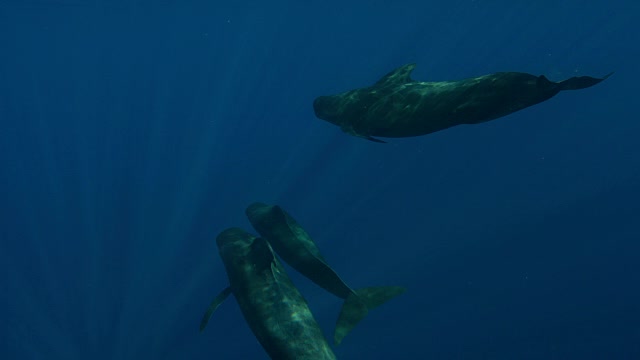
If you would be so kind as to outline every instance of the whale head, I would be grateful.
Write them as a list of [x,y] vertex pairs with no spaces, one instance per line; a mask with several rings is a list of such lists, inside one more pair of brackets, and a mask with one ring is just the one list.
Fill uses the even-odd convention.
[[230,279],[235,277],[239,274],[245,274],[254,270],[250,271],[246,269],[261,269],[269,267],[274,258],[273,251],[268,243],[262,238],[258,238],[239,228],[230,228],[221,232],[218,236],[216,240],[220,255],[226,268]]
[[253,236],[241,229],[237,228],[230,228],[223,231],[217,236],[216,241],[220,254],[223,259],[239,259],[247,257],[251,251],[251,247],[255,239]]
[[336,125],[340,125],[340,118],[342,106],[341,105],[342,101],[341,97],[333,95],[335,96],[320,96],[315,99],[313,103],[313,106],[315,114],[318,118],[329,122]]

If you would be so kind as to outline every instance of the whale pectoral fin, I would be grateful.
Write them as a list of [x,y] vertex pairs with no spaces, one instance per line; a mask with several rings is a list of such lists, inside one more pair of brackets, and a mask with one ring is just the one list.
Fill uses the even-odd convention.
[[374,138],[370,136],[358,136],[370,141],[380,143],[385,143],[387,142],[376,138]]
[[385,141],[371,137],[370,135],[365,135],[357,132],[351,125],[343,124],[341,126],[341,130],[346,133],[350,135],[363,138],[373,142],[382,143],[386,143]]
[[209,307],[205,313],[201,321],[200,326],[200,332],[203,331],[212,315],[219,306],[231,293],[231,287],[229,286],[223,290],[214,298]]
[[373,137],[369,135],[360,134],[352,130],[347,132],[353,136],[362,138],[373,142],[380,143],[385,143],[387,142]]

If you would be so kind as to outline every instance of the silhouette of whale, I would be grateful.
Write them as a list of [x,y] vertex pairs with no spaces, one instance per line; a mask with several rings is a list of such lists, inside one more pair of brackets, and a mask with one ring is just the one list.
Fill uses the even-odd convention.
[[255,237],[239,228],[229,228],[220,233],[216,240],[218,248],[229,278],[230,285],[217,295],[202,318],[200,330],[204,329],[213,313],[230,294],[234,295],[245,319],[257,339],[272,359],[335,360],[336,358],[311,312],[306,301],[293,284],[275,255],[269,243],[264,239]]
[[326,262],[315,243],[302,227],[286,212],[279,206],[272,206],[261,203],[253,203],[246,210],[246,214],[252,225],[271,245],[276,252],[286,263],[321,287],[338,297],[344,300],[334,333],[334,342],[337,346],[343,339],[368,313],[372,309],[405,292],[405,288],[397,286],[366,287],[355,290],[351,289],[335,272]]
[[353,90],[336,95],[316,97],[313,104],[316,116],[340,127],[346,133],[377,142],[385,142],[373,137],[408,137],[424,135],[462,124],[475,124],[496,119],[547,100],[564,90],[574,90],[587,88],[595,85],[609,77],[611,73],[602,78],[596,78],[585,76],[575,77],[559,82],[549,81],[546,77],[516,72],[502,72],[456,81],[432,82],[420,82],[412,80],[410,76],[416,65],[407,64],[387,74],[372,86]]

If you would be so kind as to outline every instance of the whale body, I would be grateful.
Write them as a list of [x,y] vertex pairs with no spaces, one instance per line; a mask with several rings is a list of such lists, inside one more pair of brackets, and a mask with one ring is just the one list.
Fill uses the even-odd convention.
[[460,124],[476,124],[496,119],[550,99],[561,91],[583,89],[596,85],[611,75],[611,73],[600,79],[586,76],[575,77],[559,82],[552,82],[543,75],[539,76],[517,72],[502,72],[456,81],[432,82],[421,82],[412,80],[410,76],[416,65],[407,64],[387,74],[372,86],[357,89],[334,95],[317,97],[314,101],[313,105],[316,116],[340,127],[346,133],[377,142],[385,142],[373,136],[396,138],[425,135]]
[[[327,291],[344,300],[342,308],[337,321],[334,333],[334,344],[339,345],[346,335],[367,315],[369,311],[405,292],[406,288],[398,286],[382,286],[353,289],[349,287],[327,263],[316,244],[299,223],[278,205],[269,205],[257,202],[250,205],[246,210],[246,214],[252,225],[260,235],[268,241],[278,255],[289,265],[309,279]],[[380,268],[379,264],[374,268]]]
[[218,234],[217,241],[218,249],[228,275],[230,286],[221,291],[214,299],[201,320],[200,331],[204,329],[213,313],[230,294],[234,295],[246,321],[259,342],[272,359],[295,360],[335,360],[336,358],[311,312],[306,301],[291,281],[266,239],[257,238],[239,228],[230,228]]

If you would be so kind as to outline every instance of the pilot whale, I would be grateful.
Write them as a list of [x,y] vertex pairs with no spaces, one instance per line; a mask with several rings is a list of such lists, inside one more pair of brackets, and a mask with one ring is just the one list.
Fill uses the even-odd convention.
[[315,243],[299,223],[279,206],[272,206],[261,203],[253,203],[246,210],[246,214],[255,230],[269,242],[275,251],[286,263],[318,285],[336,296],[344,300],[334,333],[334,344],[339,345],[343,339],[368,313],[372,309],[405,292],[405,288],[397,286],[367,287],[354,290],[348,286],[326,262]]
[[412,80],[410,76],[416,65],[408,64],[396,69],[384,76],[372,86],[361,88],[330,96],[320,96],[315,99],[313,105],[316,116],[340,127],[346,133],[377,142],[385,142],[373,136],[394,138],[418,136],[431,133],[461,124],[476,124],[499,118],[550,99],[561,91],[582,89],[594,86],[609,77],[611,73],[602,78],[597,78],[586,76],[574,77],[558,82],[552,82],[543,75],[539,76],[517,72],[502,72],[456,81],[432,82],[421,82]]
[[293,284],[275,255],[269,243],[264,239],[255,237],[239,228],[229,228],[218,235],[216,242],[231,284],[215,297],[201,321],[200,330],[204,329],[213,313],[224,300],[232,293],[235,297],[246,321],[261,345],[272,359],[297,360],[332,360],[336,358],[311,312],[306,301]]

